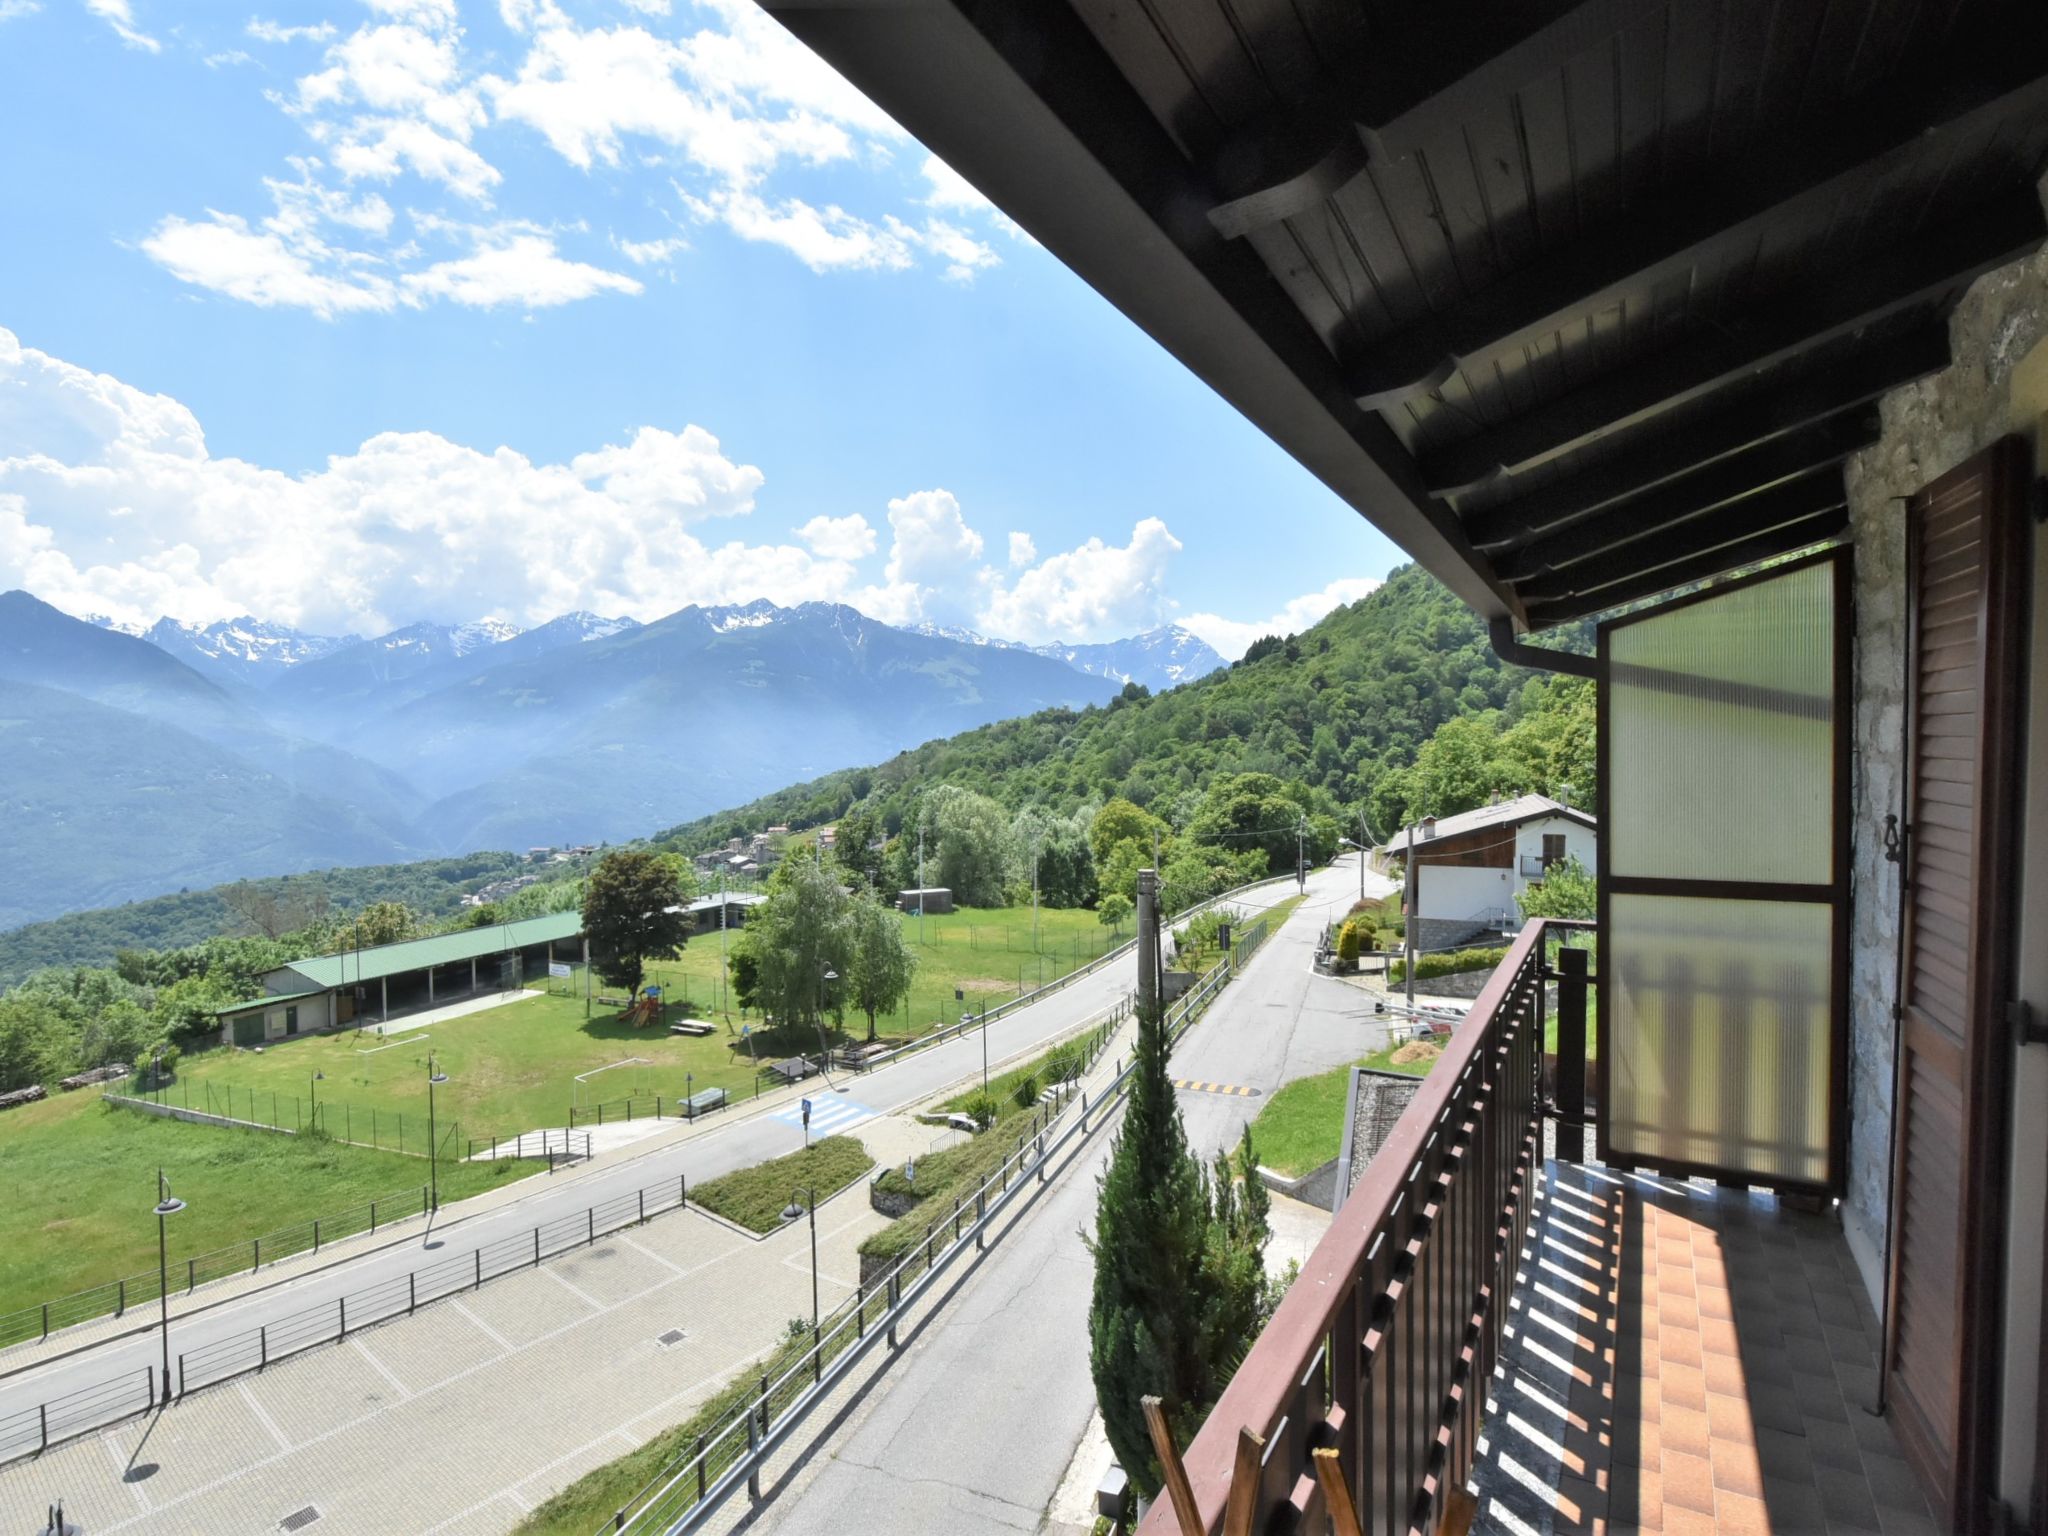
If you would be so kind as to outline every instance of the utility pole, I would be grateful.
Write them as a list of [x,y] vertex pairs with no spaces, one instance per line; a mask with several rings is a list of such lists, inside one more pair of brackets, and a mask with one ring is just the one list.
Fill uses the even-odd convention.
[[1360,883],[1359,900],[1362,905],[1366,898],[1366,879],[1367,849],[1371,844],[1364,811],[1360,810],[1361,836],[1359,850],[1360,859],[1359,876]]
[[729,1013],[729,1006],[726,999],[726,990],[729,978],[727,954],[727,924],[728,904],[726,892],[726,875],[724,862],[721,858],[719,895],[720,907],[721,968],[720,977],[720,1013]]
[[1417,942],[1416,900],[1419,889],[1414,849],[1414,825],[1411,819],[1407,829],[1407,853],[1404,872],[1404,945],[1406,953],[1405,980],[1406,1001],[1411,1013],[1415,1005]]
[[1305,814],[1299,814],[1297,826],[1297,869],[1298,889],[1305,893],[1306,864],[1305,857]]
[[1034,954],[1038,953],[1039,943],[1038,892],[1039,862],[1039,835],[1034,832],[1032,859],[1032,903]]
[[1160,996],[1157,874],[1154,869],[1139,870],[1137,878],[1136,935],[1135,951],[1138,967],[1138,993],[1141,1010],[1157,1006]]
[[918,939],[921,948],[925,942],[924,919],[926,882],[924,852],[924,829],[921,819],[918,834],[918,914],[919,918]]

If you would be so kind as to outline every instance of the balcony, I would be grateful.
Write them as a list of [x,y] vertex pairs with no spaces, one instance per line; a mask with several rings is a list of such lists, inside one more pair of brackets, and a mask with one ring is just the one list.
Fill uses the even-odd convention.
[[[1931,1531],[1928,1508],[1876,1403],[1879,1329],[1836,1225],[1772,1196],[1584,1164],[1584,949],[1549,952],[1564,925],[1530,922],[1235,1375],[1143,1524],[1141,1536],[1190,1536],[1270,1530],[1427,1536],[1477,1508],[1474,1529],[1523,1533]],[[1549,983],[1556,982],[1562,1070],[1546,1069],[1539,1052]]]
[[1540,854],[1521,854],[1517,856],[1520,877],[1528,879],[1542,879],[1548,871],[1550,861]]

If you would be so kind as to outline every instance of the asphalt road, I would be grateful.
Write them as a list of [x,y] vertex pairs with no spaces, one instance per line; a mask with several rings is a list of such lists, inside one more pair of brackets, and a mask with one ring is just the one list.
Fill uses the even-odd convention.
[[[529,1181],[524,1197],[466,1217],[460,1206],[446,1207],[436,1225],[418,1239],[381,1249],[171,1320],[171,1356],[205,1346],[334,1302],[337,1297],[392,1280],[425,1263],[468,1257],[477,1248],[530,1233],[535,1225],[580,1214],[591,1205],[684,1176],[693,1183],[796,1150],[802,1145],[802,1128],[764,1113],[747,1117],[742,1104],[732,1120],[678,1143],[616,1153],[582,1169]],[[973,1033],[862,1076],[834,1071],[832,1083],[813,1078],[809,1092],[833,1092],[881,1115],[918,1103],[981,1070],[982,1039]],[[162,1345],[153,1330],[117,1338],[0,1381],[0,1418],[160,1362]],[[1082,1024],[1120,998],[1133,980],[1129,961],[1104,967],[1048,998],[998,1020],[987,1029],[990,1067]],[[1279,883],[1266,890],[1285,894]]]
[[[1024,1223],[1004,1236],[827,1439],[795,1466],[747,1525],[779,1536],[841,1536],[848,1531],[1037,1530],[1087,1425],[1094,1403],[1085,1327],[1093,1264],[1080,1235],[1094,1226],[1097,1176],[1111,1147],[1104,1136],[1072,1167]],[[1242,1128],[1282,1083],[1354,1060],[1384,1043],[1385,1033],[1356,989],[1311,972],[1312,949],[1323,924],[1357,897],[1358,869],[1349,860],[1310,878],[1308,901],[1264,947],[1174,1051],[1175,1077],[1257,1088],[1256,1097],[1180,1091],[1182,1114],[1193,1150],[1204,1158],[1237,1142]]]

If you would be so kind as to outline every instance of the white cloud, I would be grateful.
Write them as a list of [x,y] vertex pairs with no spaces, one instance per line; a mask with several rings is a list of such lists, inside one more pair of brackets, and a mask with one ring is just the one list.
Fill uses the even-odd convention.
[[563,463],[540,463],[504,446],[487,453],[426,432],[385,432],[299,476],[209,453],[199,422],[185,406],[27,348],[0,329],[0,587],[21,585],[66,609],[140,625],[164,613],[197,622],[254,612],[323,632],[375,632],[410,621],[473,618],[484,593],[492,610],[529,625],[578,607],[651,619],[691,601],[739,601],[764,595],[782,603],[842,597],[856,581],[852,565],[788,543],[708,545],[690,530],[704,519],[748,516],[764,481],[760,470],[733,458],[708,430],[646,428]]
[[720,221],[745,240],[782,246],[815,272],[839,269],[870,270],[904,270],[914,264],[910,243],[893,228],[875,226],[833,205],[820,209],[794,197],[773,206],[750,191],[725,187],[705,199],[686,197],[686,205],[701,218]]
[[659,16],[668,16],[671,11],[671,0],[624,0],[631,9],[643,14]]
[[244,30],[248,36],[259,41],[271,43],[287,43],[297,41],[328,42],[337,34],[337,28],[330,22],[322,22],[315,25],[287,25],[265,19],[251,17]]
[[1008,536],[1009,563],[1013,568],[1028,566],[1037,560],[1037,552],[1034,540],[1027,532],[1013,531]]
[[864,516],[856,513],[836,518],[820,515],[811,519],[798,530],[798,535],[817,555],[828,559],[856,561],[873,554],[877,547],[877,532]]
[[397,301],[397,290],[388,278],[377,274],[323,271],[319,259],[327,248],[316,241],[289,241],[271,229],[252,229],[242,218],[209,210],[204,220],[192,221],[171,215],[140,243],[144,252],[178,279],[256,306],[302,308],[326,318],[357,311],[389,311]]
[[41,0],[0,0],[0,23],[25,17],[36,14],[41,10]]
[[236,49],[207,54],[203,61],[207,68],[214,69],[255,63],[254,57],[243,50]]
[[1078,548],[1050,557],[1020,574],[1009,588],[991,593],[980,623],[991,634],[1038,643],[1119,636],[1157,623],[1169,606],[1164,583],[1171,560],[1183,547],[1159,518],[1147,517],[1135,524],[1128,544],[1118,548],[1093,537]]
[[606,292],[639,294],[644,286],[635,278],[560,256],[552,237],[540,231],[522,230],[505,235],[483,234],[473,255],[441,262],[405,275],[401,281],[405,295],[414,300],[438,298],[481,309],[511,305],[532,309],[556,306]]
[[1268,619],[1248,622],[1233,620],[1208,612],[1183,616],[1177,620],[1181,627],[1193,632],[1229,659],[1241,656],[1254,640],[1267,635],[1290,635],[1308,629],[1337,608],[1358,601],[1383,585],[1378,578],[1339,578],[1321,590],[1295,598]]
[[132,47],[153,53],[161,51],[160,41],[142,31],[137,23],[130,0],[84,0],[87,10],[107,23],[124,42]]
[[673,237],[641,242],[614,236],[614,246],[635,265],[655,265],[667,262],[670,258],[690,248],[689,242],[681,237]]

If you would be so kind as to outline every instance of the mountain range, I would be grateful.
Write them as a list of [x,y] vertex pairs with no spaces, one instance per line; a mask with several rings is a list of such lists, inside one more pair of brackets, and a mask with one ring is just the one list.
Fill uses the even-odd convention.
[[312,635],[249,616],[199,627],[165,619],[139,634],[68,616],[22,591],[0,597],[0,859],[13,875],[0,895],[0,927],[237,877],[417,858],[471,849],[621,840],[824,773],[1002,719],[1107,702],[1129,680],[1161,688],[1223,661],[1191,634],[1170,627],[1105,645],[1036,648],[888,626],[839,604],[691,606],[652,623],[574,612],[527,631],[490,619],[455,625],[417,624],[374,638]]

